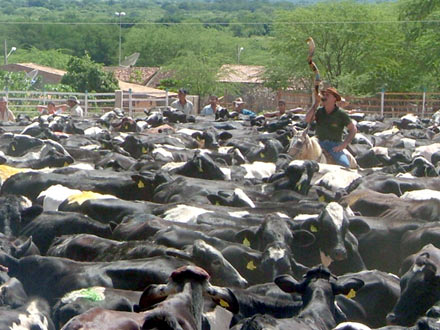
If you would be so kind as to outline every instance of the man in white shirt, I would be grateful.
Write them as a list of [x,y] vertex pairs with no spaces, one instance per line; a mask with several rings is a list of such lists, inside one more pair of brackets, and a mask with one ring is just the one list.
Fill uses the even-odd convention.
[[171,107],[181,111],[187,115],[192,114],[193,112],[193,103],[186,99],[186,95],[188,94],[188,91],[182,88],[183,89],[179,89],[178,94],[178,99],[171,103]]
[[0,121],[15,121],[15,117],[13,113],[8,107],[8,101],[6,97],[4,96],[2,97],[0,97]]
[[71,116],[74,117],[82,117],[84,116],[84,112],[82,108],[80,107],[80,103],[76,96],[70,96],[67,100],[67,105],[61,105],[60,108],[62,108],[64,110],[69,110]]

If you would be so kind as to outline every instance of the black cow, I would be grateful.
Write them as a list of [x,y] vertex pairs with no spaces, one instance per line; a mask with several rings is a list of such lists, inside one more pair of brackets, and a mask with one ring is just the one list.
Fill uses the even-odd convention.
[[250,285],[269,282],[272,282],[275,277],[282,274],[290,274],[296,278],[300,278],[308,269],[308,268],[296,262],[292,255],[290,248],[281,242],[275,242],[268,245],[263,252],[249,248],[243,245],[234,244],[222,250],[222,253],[225,257],[248,281]]
[[353,233],[360,234],[370,231],[368,225],[364,222],[350,222],[347,213],[342,206],[335,202],[330,202],[318,217],[312,217],[305,220],[292,221],[291,226],[295,229],[301,228],[307,230],[315,236],[315,242],[307,249],[300,249],[294,248],[294,257],[301,263],[309,267],[321,263],[329,268],[336,274],[343,274],[349,272],[361,271],[366,269],[365,265],[358,251],[358,241]]
[[34,329],[55,330],[55,327],[50,317],[50,308],[47,302],[41,299],[32,299],[22,306],[16,309],[0,309],[0,329]]
[[403,260],[410,255],[416,253],[423,248],[426,244],[431,244],[440,249],[440,222],[436,221],[431,223],[424,223],[411,230],[407,230],[402,236],[400,243],[400,252],[401,260]]
[[440,268],[440,250],[429,243],[417,253],[407,258],[402,264],[401,272],[405,274],[400,279],[401,295],[393,309],[387,316],[387,320],[389,324],[394,324],[406,326],[413,325],[416,321],[421,316],[440,299],[440,277],[438,273]]
[[95,307],[99,307],[105,309],[132,312],[134,311],[133,306],[138,303],[143,291],[137,291],[125,290],[101,287],[92,287],[73,291],[67,293],[57,301],[53,308],[52,319],[58,329],[59,329],[72,318],[77,315],[79,315]]
[[21,281],[29,297],[34,295],[46,298],[51,305],[60,297],[70,291],[95,286],[100,286],[134,290],[142,290],[148,285],[154,283],[164,283],[168,275],[176,268],[190,264],[190,262],[167,256],[140,259],[109,262],[78,262],[63,258],[43,256],[28,256],[18,259],[12,257],[4,253],[0,253],[0,264],[8,269],[8,275]]
[[[352,277],[356,277],[364,282],[364,286],[358,290],[346,296],[340,295],[336,297],[337,304],[346,315],[348,320],[356,320],[374,328],[386,325],[386,316],[392,309],[400,296],[399,278],[395,275],[375,270],[369,270],[360,272],[344,274],[337,279],[342,281]],[[355,319],[353,310],[353,307],[361,310],[365,312],[364,318]],[[347,300],[351,300],[352,304],[347,304]],[[358,310],[354,310],[355,314]]]
[[289,319],[276,319],[270,316],[264,315],[257,315],[241,322],[231,329],[239,329],[243,330],[250,329],[264,329],[268,328],[284,330],[293,329],[310,330],[323,329],[331,329],[336,326],[336,319],[334,300],[336,295],[341,294],[348,294],[351,290],[356,291],[360,289],[364,284],[362,280],[352,277],[344,281],[334,280],[328,270],[319,267],[309,271],[302,282],[298,283],[290,276],[286,275],[280,276],[275,279],[275,283],[285,292],[301,294],[303,305],[301,310],[297,316]]
[[21,234],[27,236],[32,236],[33,241],[38,247],[41,253],[45,254],[49,247],[55,237],[68,234],[86,233],[93,234],[103,237],[110,238],[111,236],[111,229],[109,225],[100,223],[86,216],[77,213],[71,212],[47,211],[49,212],[44,212],[28,224],[22,229]]

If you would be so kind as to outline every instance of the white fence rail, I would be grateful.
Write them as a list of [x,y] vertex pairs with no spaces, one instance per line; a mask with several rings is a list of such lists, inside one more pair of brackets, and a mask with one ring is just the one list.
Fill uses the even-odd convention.
[[74,93],[58,92],[36,91],[0,91],[0,96],[7,96],[9,103],[9,108],[15,113],[34,114],[38,114],[37,106],[42,105],[46,105],[50,100],[56,104],[65,104],[68,98],[72,96],[76,96],[80,102],[81,107],[83,108],[86,116],[91,116],[94,114],[101,114],[115,108],[121,108],[131,116],[136,116],[136,114],[157,106],[168,106],[171,102],[167,92],[162,92],[156,95],[153,93],[136,93],[131,91],[125,92],[119,90],[112,93]]

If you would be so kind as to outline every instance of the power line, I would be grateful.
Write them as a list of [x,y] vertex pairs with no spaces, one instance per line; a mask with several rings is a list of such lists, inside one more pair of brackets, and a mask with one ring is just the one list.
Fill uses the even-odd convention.
[[[424,23],[432,23],[439,24],[440,20],[413,20],[409,21],[317,21],[295,22],[123,22],[122,25],[312,25],[310,24],[319,25],[348,24],[401,24]],[[0,21],[0,24],[5,25],[114,25],[119,26],[119,22],[43,22],[13,22],[9,21],[5,22]]]

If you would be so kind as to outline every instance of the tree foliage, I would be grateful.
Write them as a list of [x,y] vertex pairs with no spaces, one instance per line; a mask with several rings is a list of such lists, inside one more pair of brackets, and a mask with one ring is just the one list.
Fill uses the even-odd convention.
[[[267,66],[267,85],[275,89],[296,86],[297,81],[308,81],[311,87],[312,76],[306,62],[308,48],[305,41],[311,35],[316,41],[315,60],[326,83],[334,85],[346,93],[361,94],[372,94],[383,88],[389,91],[419,91],[423,88],[436,90],[440,82],[440,68],[438,24],[440,16],[440,0],[321,0],[180,0],[129,0],[124,1],[78,0],[67,2],[63,0],[0,0],[1,9],[0,18],[5,23],[0,30],[0,40],[8,40],[8,45],[17,47],[17,51],[10,56],[9,62],[33,62],[62,69],[72,66],[81,67],[80,62],[89,55],[89,61],[103,65],[118,65],[119,31],[122,37],[122,57],[137,52],[141,54],[136,66],[162,66],[173,70],[177,75],[171,83],[185,86],[202,94],[208,94],[216,90],[215,71],[223,64],[237,64],[238,49],[245,48],[240,54],[240,64]],[[110,87],[103,83],[97,69],[84,64],[87,71],[93,71],[95,75],[79,78],[69,73],[71,86],[90,91]],[[127,12],[121,20],[113,13],[121,11]]]
[[400,89],[408,80],[406,75],[411,72],[405,65],[405,61],[409,60],[410,56],[408,49],[404,48],[404,37],[397,20],[394,5],[383,5],[359,4],[352,1],[340,1],[299,8],[292,11],[279,13],[275,27],[275,37],[272,48],[273,60],[268,72],[270,81],[279,87],[284,87],[299,77],[305,77],[311,73],[306,61],[308,50],[306,39],[311,36],[315,39],[316,47],[314,60],[317,64],[326,83],[338,87],[347,93],[360,94],[374,93],[383,88],[389,90]]
[[118,84],[112,73],[106,72],[102,69],[102,65],[93,62],[88,54],[80,58],[72,57],[68,64],[67,73],[62,77],[61,83],[68,85],[80,92],[112,92],[116,89],[118,89]]
[[212,94],[219,95],[223,95],[225,92],[225,87],[229,91],[233,90],[234,86],[225,86],[218,82],[217,81],[217,77],[220,66],[220,63],[208,56],[202,56],[190,51],[189,51],[181,55],[166,68],[170,69],[174,74],[173,86],[168,87],[181,88],[185,88],[192,94],[204,96]]

